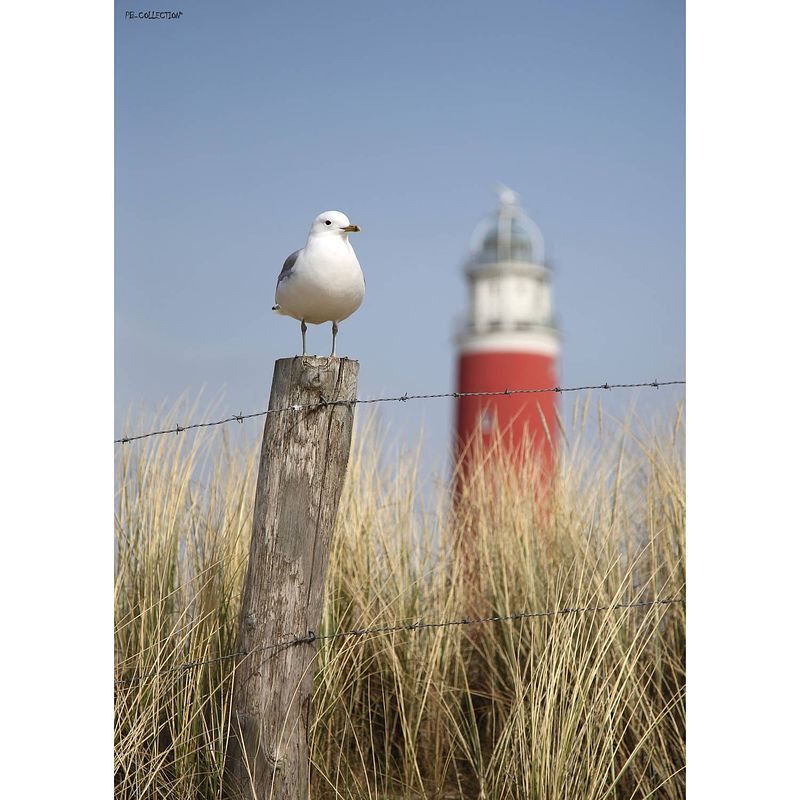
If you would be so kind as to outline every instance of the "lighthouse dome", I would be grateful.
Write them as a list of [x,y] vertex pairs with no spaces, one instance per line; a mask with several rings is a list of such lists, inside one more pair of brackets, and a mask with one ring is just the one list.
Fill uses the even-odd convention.
[[498,191],[499,199],[498,208],[478,225],[473,235],[471,245],[471,259],[473,264],[485,264],[505,262],[518,262],[540,264],[544,264],[544,241],[538,226],[522,211],[518,204],[518,195],[509,189],[503,187]]

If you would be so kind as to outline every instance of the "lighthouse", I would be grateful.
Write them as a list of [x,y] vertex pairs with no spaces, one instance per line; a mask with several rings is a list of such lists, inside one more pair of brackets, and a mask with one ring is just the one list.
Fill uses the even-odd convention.
[[[469,307],[456,338],[458,352],[457,385],[458,393],[495,392],[518,389],[552,388],[556,386],[560,338],[553,313],[550,269],[545,260],[543,237],[538,227],[520,208],[518,195],[506,187],[500,187],[497,209],[480,223],[474,233],[464,271],[468,286]],[[456,461],[462,477],[470,473],[476,448],[483,446],[485,452],[504,450],[517,460],[537,457],[546,472],[552,467],[556,437],[556,393],[519,393],[496,396],[460,396],[457,400],[456,427]]]

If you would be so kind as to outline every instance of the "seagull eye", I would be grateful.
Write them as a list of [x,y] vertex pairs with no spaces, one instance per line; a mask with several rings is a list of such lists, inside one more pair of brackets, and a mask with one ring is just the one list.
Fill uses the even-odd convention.
[[325,223],[326,225],[330,225],[332,224],[330,220],[326,220]]

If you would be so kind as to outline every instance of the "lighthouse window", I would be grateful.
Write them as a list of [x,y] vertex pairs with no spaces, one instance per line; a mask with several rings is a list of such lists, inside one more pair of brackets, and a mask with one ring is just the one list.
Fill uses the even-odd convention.
[[493,409],[489,408],[483,408],[479,413],[479,424],[482,434],[486,434],[491,433],[495,426],[496,418]]

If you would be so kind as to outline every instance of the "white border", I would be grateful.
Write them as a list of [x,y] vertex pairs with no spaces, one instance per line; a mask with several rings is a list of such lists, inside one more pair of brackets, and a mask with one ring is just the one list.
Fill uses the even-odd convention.
[[689,798],[767,798],[793,796],[797,791],[798,666],[794,653],[798,627],[794,596],[798,567],[798,400],[797,383],[799,231],[798,102],[800,7],[794,2],[731,3],[718,1],[688,4],[688,190],[687,219],[688,337],[687,402],[688,418],[688,777]]
[[6,724],[3,795],[10,798],[79,796],[87,799],[113,796],[113,589],[112,556],[113,490],[113,94],[113,4],[105,2],[73,4],[38,2],[3,5],[0,37],[0,69],[3,75],[2,214],[3,313],[0,321],[3,343],[2,442],[4,490],[2,599],[4,636],[4,717]]

